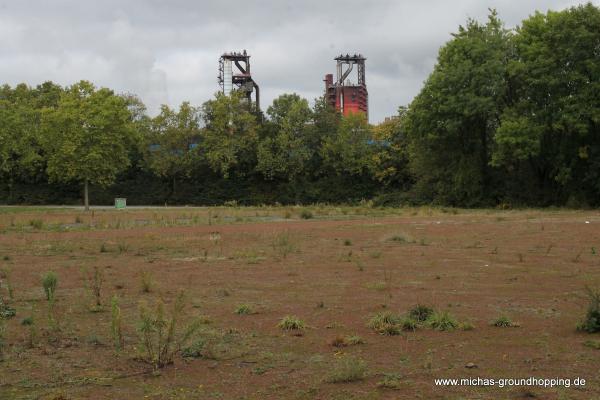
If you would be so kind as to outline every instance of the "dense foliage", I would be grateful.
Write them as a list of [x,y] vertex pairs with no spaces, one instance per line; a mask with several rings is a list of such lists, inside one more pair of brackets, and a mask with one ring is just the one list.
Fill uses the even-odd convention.
[[353,202],[373,198],[376,204],[432,203],[459,206],[545,206],[550,205],[595,206],[600,205],[600,9],[590,3],[562,11],[534,14],[513,30],[506,29],[494,10],[485,23],[468,20],[440,50],[435,68],[409,107],[400,107],[397,115],[372,127],[361,113],[342,117],[319,98],[313,105],[296,94],[283,94],[262,114],[255,113],[242,96],[218,94],[198,108],[184,102],[177,110],[164,105],[157,116],[149,117],[142,102],[133,95],[119,95],[84,81],[63,88],[49,81],[34,88],[23,85],[0,87],[0,203],[77,203],[88,187],[94,204],[109,204],[114,197],[127,197],[129,204],[218,204],[233,200],[241,204],[262,203]]

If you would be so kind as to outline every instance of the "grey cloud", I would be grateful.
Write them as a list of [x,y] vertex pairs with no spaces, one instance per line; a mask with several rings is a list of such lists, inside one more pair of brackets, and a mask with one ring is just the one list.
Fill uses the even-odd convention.
[[474,0],[374,1],[277,1],[107,0],[99,2],[88,0],[38,0],[0,1],[0,81],[12,84],[23,82],[33,85],[49,80],[65,85],[84,79],[125,92],[138,93],[153,114],[163,102],[175,106],[186,100],[198,105],[210,98],[218,89],[216,78],[218,58],[223,51],[247,49],[252,56],[252,72],[262,91],[262,104],[265,109],[277,95],[287,92],[295,92],[311,100],[322,94],[324,74],[335,70],[334,58],[338,53],[362,52],[367,58],[367,77],[372,123],[396,112],[398,106],[409,103],[433,68],[438,50],[469,17],[484,21],[490,8],[496,8],[508,27],[513,27],[536,10],[561,9],[578,3],[570,0],[534,0],[524,1],[492,0],[487,3]]

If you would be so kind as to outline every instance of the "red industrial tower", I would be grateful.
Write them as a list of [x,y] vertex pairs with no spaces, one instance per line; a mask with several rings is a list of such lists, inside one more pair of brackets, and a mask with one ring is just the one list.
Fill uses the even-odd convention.
[[[336,57],[337,65],[337,79],[335,83],[333,81],[333,74],[327,74],[325,77],[325,90],[326,98],[329,104],[344,115],[361,112],[365,114],[368,120],[368,93],[365,78],[365,62],[366,58],[360,54],[348,55],[349,54]],[[357,68],[357,83],[351,82],[348,78],[355,64]]]

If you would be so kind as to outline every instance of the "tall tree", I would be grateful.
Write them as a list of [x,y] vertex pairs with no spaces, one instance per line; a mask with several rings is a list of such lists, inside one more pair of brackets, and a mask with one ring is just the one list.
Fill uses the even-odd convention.
[[473,20],[468,21],[439,52],[437,63],[423,88],[410,105],[406,127],[410,142],[411,167],[417,179],[417,192],[426,199],[451,204],[471,205],[480,204],[491,197],[492,179],[489,163],[493,137],[506,102],[508,89],[506,68],[510,54],[510,33],[504,28],[495,11],[491,11],[486,25]]
[[227,179],[233,171],[242,176],[255,168],[256,158],[256,147],[258,136],[257,116],[252,112],[251,107],[241,93],[234,91],[230,96],[218,92],[215,99],[207,101],[202,107],[202,114],[205,126],[202,132],[202,147],[201,151],[211,169]]
[[312,113],[307,101],[296,94],[284,94],[275,99],[272,106],[268,108],[267,112],[274,127],[274,135],[263,138],[258,145],[257,154],[257,170],[263,174],[266,179],[279,178],[294,182],[307,172],[307,163],[310,159],[314,150],[310,145],[310,131],[309,122],[311,121]]
[[131,123],[131,116],[124,99],[106,88],[96,89],[90,82],[82,81],[68,88],[61,95],[57,107],[45,109],[42,116],[42,125],[44,130],[45,148],[48,154],[47,172],[51,181],[64,182],[77,181],[83,185],[85,210],[89,210],[89,184],[105,187],[115,182],[116,175],[130,165],[126,144],[129,136],[133,134]]
[[412,178],[409,169],[409,161],[408,142],[405,130],[406,107],[401,107],[397,116],[395,116],[373,127],[373,134],[375,141],[376,151],[374,157],[374,170],[375,178],[389,188],[400,189],[408,189],[412,182]]
[[19,84],[13,89],[6,85],[0,88],[0,147],[0,176],[2,180],[8,183],[9,190],[12,194],[12,188],[15,181],[29,181],[34,182],[46,179],[45,172],[45,155],[41,144],[40,123],[41,110],[45,107],[56,106],[62,90],[61,87],[50,82],[46,82],[33,89],[24,84]]
[[540,188],[546,204],[559,204],[571,198],[579,202],[599,202],[600,196],[600,92],[600,9],[589,3],[558,12],[537,13],[523,22],[515,38],[517,57],[510,64],[510,76],[514,94],[514,102],[504,111],[495,141],[493,164],[507,168],[512,178],[526,170],[532,170],[534,179],[523,191],[531,191],[531,186]]
[[149,133],[145,139],[143,152],[146,166],[159,177],[168,178],[172,184],[171,194],[175,193],[177,179],[187,177],[198,158],[198,145],[200,138],[200,126],[201,118],[199,109],[191,106],[188,102],[183,102],[177,112],[164,104],[159,115],[152,119]]
[[339,175],[365,175],[371,173],[374,165],[374,153],[375,149],[373,141],[372,130],[366,119],[365,115],[361,113],[354,113],[344,117],[342,119],[335,134],[325,139],[322,146],[321,151],[325,168]]

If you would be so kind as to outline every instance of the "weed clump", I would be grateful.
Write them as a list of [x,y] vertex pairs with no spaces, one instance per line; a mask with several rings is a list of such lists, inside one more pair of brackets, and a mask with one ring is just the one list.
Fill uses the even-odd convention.
[[383,335],[393,336],[401,333],[401,328],[400,324],[403,318],[389,311],[384,312],[380,312],[374,315],[369,321],[367,325],[370,328]]
[[149,271],[142,271],[140,277],[141,289],[143,293],[150,293],[152,290],[154,286],[154,279],[152,273]]
[[408,311],[409,316],[415,320],[421,322],[425,322],[434,312],[434,310],[430,307],[424,305],[418,304]]
[[104,280],[104,274],[103,270],[96,266],[95,266],[92,275],[85,270],[85,276],[89,289],[92,294],[94,298],[95,306],[98,307],[102,305],[101,297],[102,287]]
[[600,332],[600,291],[587,288],[589,299],[589,303],[587,311],[584,320],[577,326],[578,330],[583,331],[590,333],[595,333]]
[[54,301],[58,282],[58,277],[56,273],[51,271],[45,274],[42,278],[42,284],[46,297],[47,301]]
[[166,315],[162,301],[157,302],[155,309],[152,310],[144,306],[140,307],[140,320],[138,330],[140,338],[140,348],[143,353],[143,359],[152,364],[156,370],[172,363],[175,355],[181,348],[182,345],[186,343],[199,327],[198,320],[189,325],[180,336],[177,331],[184,308],[184,295],[181,291],[176,300],[170,318]]
[[428,318],[427,322],[431,328],[440,331],[451,331],[457,328],[459,325],[458,321],[449,313],[446,311],[442,312],[435,312]]
[[377,382],[377,387],[382,388],[388,389],[392,389],[396,390],[400,388],[401,381],[400,380],[401,378],[399,374],[387,373],[385,373],[381,381]]
[[349,335],[345,336],[339,335],[330,340],[329,344],[334,347],[338,347],[338,348],[351,346],[355,345],[364,344],[364,340],[360,336],[354,335]]
[[499,327],[511,327],[515,326],[515,325],[509,317],[505,316],[500,316],[491,323],[492,326]]
[[33,228],[37,230],[41,230],[43,227],[43,221],[40,219],[33,219],[29,221],[30,226]]
[[295,316],[285,316],[277,325],[280,329],[288,331],[294,331],[303,330],[305,327],[305,323],[297,317]]
[[252,310],[250,306],[246,304],[241,304],[236,308],[235,313],[239,315],[247,315],[252,314]]
[[331,373],[327,379],[328,383],[342,383],[353,382],[362,380],[366,377],[367,367],[366,361],[352,357],[344,357],[337,361]]

